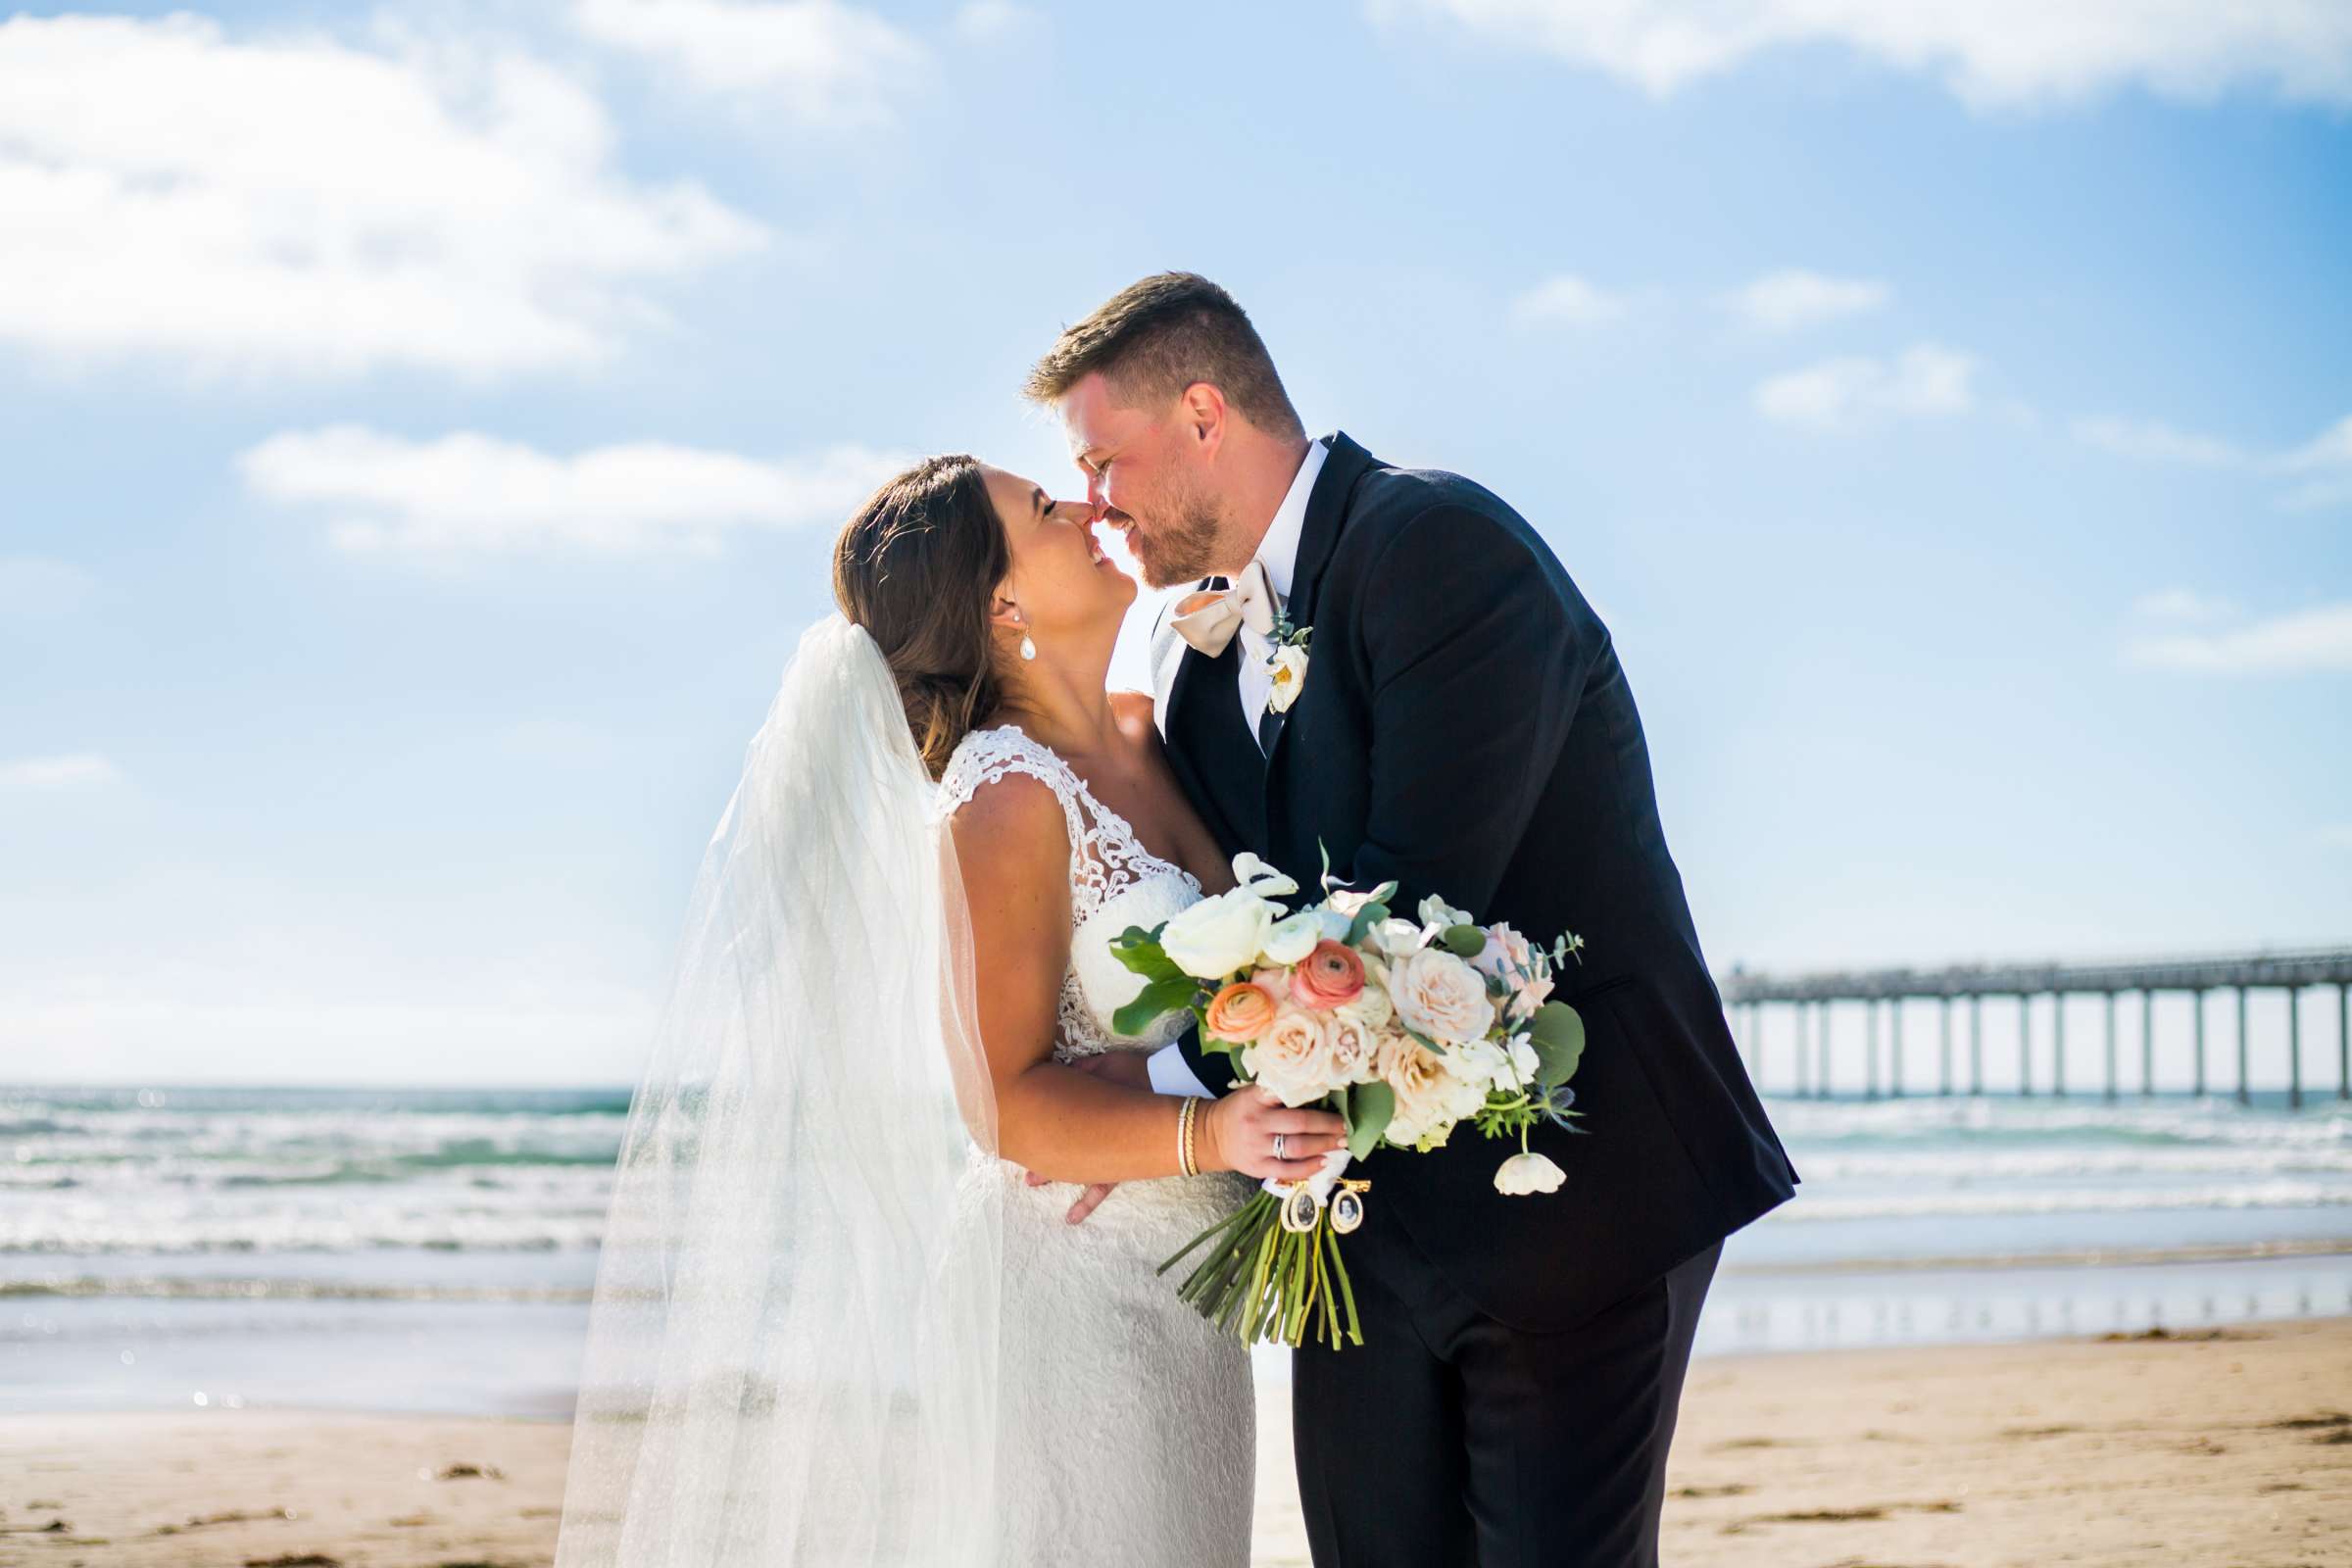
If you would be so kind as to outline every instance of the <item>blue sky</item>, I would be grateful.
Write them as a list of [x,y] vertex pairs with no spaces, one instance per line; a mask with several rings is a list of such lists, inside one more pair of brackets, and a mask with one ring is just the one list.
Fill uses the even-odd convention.
[[[2352,940],[2352,20],[2260,0],[2185,23],[2152,0],[2049,0],[1960,9],[1462,0],[1197,8],[556,0],[493,6],[24,12],[0,25],[0,1077],[609,1082],[633,1075],[698,854],[793,640],[825,610],[829,535],[868,481],[901,455],[957,449],[1072,484],[1062,441],[1011,389],[1059,325],[1142,272],[1182,266],[1218,277],[1253,312],[1309,424],[1489,483],[1538,524],[1611,624],[1645,711],[1668,827],[1714,962],[1778,968]],[[2332,1025],[2315,1009],[2305,1051],[2332,1071]]]

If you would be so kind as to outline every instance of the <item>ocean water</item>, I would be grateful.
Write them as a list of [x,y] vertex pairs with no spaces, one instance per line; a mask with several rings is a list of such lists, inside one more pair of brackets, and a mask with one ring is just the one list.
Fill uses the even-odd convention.
[[[628,1102],[624,1091],[258,1090],[157,1088],[0,1088],[0,1410],[299,1406],[562,1415],[569,1406],[606,1200]],[[1769,1102],[1805,1182],[1797,1200],[1732,1240],[1700,1333],[1700,1354],[2123,1332],[2352,1312],[2352,1105],[2159,1098],[2122,1101],[2031,1099]]]

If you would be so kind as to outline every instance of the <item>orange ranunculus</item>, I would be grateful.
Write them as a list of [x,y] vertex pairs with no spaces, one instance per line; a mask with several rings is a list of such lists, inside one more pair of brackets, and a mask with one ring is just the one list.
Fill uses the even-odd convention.
[[1360,956],[1340,941],[1325,939],[1292,971],[1290,986],[1292,996],[1301,1006],[1315,1010],[1327,1010],[1355,1001],[1363,991],[1366,973]]
[[1238,1043],[1251,1043],[1263,1036],[1274,1022],[1278,1007],[1276,997],[1262,986],[1247,980],[1228,984],[1212,998],[1206,1010],[1205,1031],[1218,1039]]

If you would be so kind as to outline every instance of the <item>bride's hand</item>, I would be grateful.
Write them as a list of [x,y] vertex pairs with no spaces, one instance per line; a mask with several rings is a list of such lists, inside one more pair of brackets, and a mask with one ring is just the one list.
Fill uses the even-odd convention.
[[[1203,1170],[1233,1170],[1259,1179],[1302,1180],[1319,1172],[1326,1154],[1345,1144],[1344,1125],[1336,1112],[1312,1109],[1290,1109],[1263,1088],[1242,1088],[1207,1106],[1200,1121],[1200,1163]],[[1283,1158],[1274,1157],[1274,1138],[1278,1133],[1284,1140]]]

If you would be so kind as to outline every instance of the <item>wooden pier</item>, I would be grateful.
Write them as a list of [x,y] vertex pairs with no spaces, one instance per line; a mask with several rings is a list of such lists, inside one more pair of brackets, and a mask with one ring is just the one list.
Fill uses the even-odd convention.
[[[2256,1065],[2249,1044],[2248,995],[2268,992],[2284,998],[2286,1025],[2285,1070],[2278,1079],[2293,1107],[2305,1102],[2302,1047],[2305,1011],[2333,1012],[2336,1099],[2352,1101],[2352,947],[2228,956],[2072,963],[1995,964],[1768,975],[1735,969],[1718,984],[1752,1075],[1761,1086],[1770,1064],[1800,1098],[1830,1098],[1834,1092],[1830,1042],[1837,1017],[1862,1010],[1863,1066],[1859,1091],[1867,1099],[1906,1094],[1905,1015],[1931,1008],[1935,1015],[1935,1094],[1984,1095],[1985,1090],[1984,1004],[1988,999],[2014,1009],[2017,1094],[2068,1095],[2068,999],[2098,997],[2103,1022],[2100,1094],[2109,1101],[2120,1096],[2118,1000],[2136,997],[2137,1095],[2157,1093],[2155,1039],[2159,995],[2186,1001],[2192,1024],[2193,1072],[2180,1087],[2200,1095],[2209,1091],[2209,1001],[2216,992],[2233,994],[2234,1096],[2249,1103]],[[2037,1011],[2050,1045],[2047,1075],[2037,1083],[2034,1070]],[[1768,1044],[1769,1025],[1778,1014],[1791,1019],[1786,1045]],[[1964,1011],[1964,1057],[1955,1042],[1955,1011]]]

